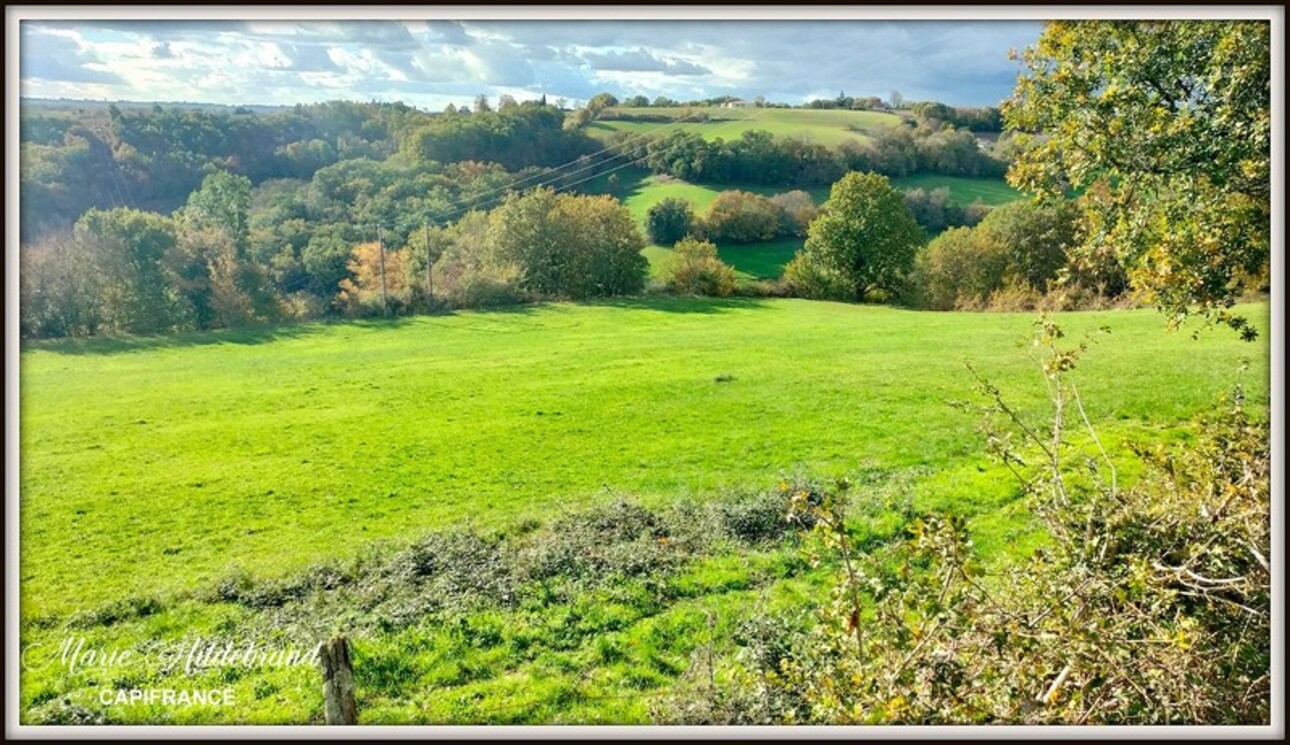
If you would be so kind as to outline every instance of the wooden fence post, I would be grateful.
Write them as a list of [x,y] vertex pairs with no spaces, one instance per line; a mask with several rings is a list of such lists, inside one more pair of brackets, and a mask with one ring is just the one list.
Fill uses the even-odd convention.
[[323,677],[324,711],[325,723],[329,725],[357,725],[357,713],[355,697],[355,683],[350,656],[348,641],[344,636],[337,636],[319,645],[318,655]]

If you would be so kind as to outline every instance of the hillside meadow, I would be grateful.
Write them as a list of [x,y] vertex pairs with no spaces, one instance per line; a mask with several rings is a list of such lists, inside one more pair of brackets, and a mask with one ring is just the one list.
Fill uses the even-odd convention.
[[[765,130],[777,136],[794,136],[829,146],[835,146],[847,141],[867,142],[871,133],[900,122],[902,117],[887,112],[764,108],[721,108],[654,107],[644,108],[617,107],[608,110],[603,118],[588,125],[586,130],[593,136],[606,137],[615,132],[641,134],[661,129],[664,133],[679,128],[681,124],[669,126],[669,122],[680,121],[686,130],[696,132],[708,139],[737,139],[746,130]],[[700,114],[708,116],[709,121],[695,121]],[[649,117],[647,121],[633,120],[633,117]]]
[[[810,607],[828,581],[785,538],[744,540],[747,518],[726,534],[693,515],[757,515],[782,525],[782,490],[789,481],[880,473],[899,482],[900,509],[886,485],[862,490],[874,506],[857,518],[858,541],[888,540],[915,514],[936,510],[966,516],[983,558],[1003,562],[1041,541],[1006,473],[983,456],[977,418],[947,404],[974,395],[963,363],[971,361],[1033,416],[1045,412],[1041,379],[1024,346],[1032,314],[933,313],[799,300],[712,300],[669,297],[523,307],[500,311],[159,337],[33,343],[21,355],[21,594],[24,643],[52,649],[70,635],[101,645],[184,644],[193,636],[254,635],[308,645],[337,628],[354,633],[364,722],[648,722],[653,700],[682,682],[697,648],[733,655],[740,622],[754,609]],[[1124,437],[1185,441],[1192,418],[1238,381],[1259,406],[1267,406],[1267,355],[1221,331],[1165,333],[1160,315],[1141,310],[1060,314],[1058,321],[1074,336],[1108,325],[1075,374],[1088,414],[1118,458]],[[142,680],[231,685],[242,698],[238,707],[123,707],[114,722],[317,722],[321,704],[312,668],[157,673],[140,666],[109,681],[119,688]],[[440,569],[472,588],[482,567],[525,561],[573,541],[621,547],[643,573],[523,584],[518,605],[489,603],[456,586],[402,584],[408,555],[434,557]],[[92,670],[72,675],[47,666],[25,673],[23,710],[52,722],[107,681]],[[625,530],[639,519],[677,536],[678,556],[654,555]],[[1242,307],[1266,331],[1267,305]],[[501,540],[529,547],[481,557]],[[354,577],[333,591],[317,577]],[[463,605],[435,606],[444,591]]]
[[[194,635],[259,634],[309,645],[336,627],[355,633],[364,722],[647,722],[652,700],[681,682],[698,647],[732,655],[737,629],[752,608],[809,608],[828,576],[805,565],[792,542],[703,537],[673,562],[603,530],[644,519],[682,537],[688,529],[726,535],[688,514],[730,514],[730,499],[770,493],[750,509],[776,524],[785,482],[871,473],[897,479],[907,506],[898,510],[888,489],[856,527],[862,540],[887,540],[918,512],[947,511],[966,516],[982,556],[999,562],[1041,541],[1006,474],[983,456],[976,418],[946,403],[973,397],[964,362],[971,361],[1033,416],[1044,414],[1041,378],[1023,346],[1033,315],[934,313],[796,300],[645,298],[424,317],[147,338],[49,342],[26,345],[21,358],[23,642],[51,648],[70,633],[98,644],[180,643]],[[1160,315],[1144,310],[1059,315],[1072,336],[1109,324],[1075,375],[1089,415],[1119,458],[1124,437],[1185,441],[1191,418],[1237,381],[1261,407],[1267,402],[1267,357],[1227,332],[1165,333]],[[392,622],[446,591],[396,585],[392,601],[365,589],[409,556],[433,556],[449,574],[458,559],[475,578],[485,548],[531,538],[608,543],[653,567],[643,575],[524,586],[519,606],[475,601]],[[138,669],[112,681],[194,681],[232,685],[245,699],[238,707],[126,707],[113,716],[132,722],[317,722],[321,703],[311,667],[228,673],[215,668],[192,677]],[[90,671],[69,676],[42,667],[26,674],[22,697],[35,714],[86,699],[106,680]],[[310,588],[329,572],[354,578],[355,595]],[[1243,307],[1266,330],[1266,305]],[[523,562],[533,547],[499,555]]]
[[[619,198],[644,231],[648,210],[666,198],[680,198],[690,202],[698,216],[702,216],[722,190],[739,189],[769,197],[792,190],[787,187],[771,187],[756,184],[716,185],[697,184],[662,174],[652,174],[640,169],[626,168],[617,172],[618,184],[611,191],[604,176],[589,183],[589,192],[610,193]],[[718,243],[719,257],[733,267],[741,281],[774,280],[780,276],[785,265],[803,245],[803,239],[786,238],[768,242],[738,245]],[[929,191],[940,188],[949,189],[951,201],[966,205],[978,200],[992,207],[1022,198],[1023,194],[997,179],[961,177],[921,174],[893,179],[894,187],[905,190],[919,188]],[[656,277],[672,256],[672,248],[651,244],[643,252],[650,262],[651,273]],[[828,199],[830,186],[805,189],[815,203],[821,205]],[[817,112],[822,113],[852,113],[848,112]]]
[[[787,468],[838,474],[865,461],[948,470],[978,461],[973,421],[943,404],[971,392],[963,362],[973,359],[1000,384],[1033,404],[1039,400],[1032,364],[1014,344],[1026,336],[1031,314],[944,314],[793,300],[717,300],[650,298],[379,321],[324,324],[134,340],[65,341],[29,345],[21,355],[22,391],[24,616],[56,614],[132,592],[173,590],[212,579],[234,563],[270,574],[377,539],[464,520],[499,524],[590,501],[606,486],[654,501],[727,488],[764,486]],[[1227,334],[1164,333],[1161,318],[1149,311],[1065,314],[1063,321],[1074,334],[1107,322],[1114,332],[1090,351],[1082,390],[1093,420],[1110,426],[1159,426],[1182,422],[1236,380],[1237,359],[1254,351]],[[1266,397],[1266,359],[1254,354],[1251,395]],[[256,557],[276,556],[270,567]]]

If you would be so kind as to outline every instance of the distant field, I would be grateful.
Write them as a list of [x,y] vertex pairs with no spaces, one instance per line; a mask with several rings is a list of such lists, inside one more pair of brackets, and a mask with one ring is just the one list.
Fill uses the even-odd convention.
[[[646,215],[649,208],[666,198],[681,198],[690,201],[698,215],[702,215],[720,192],[731,189],[740,189],[768,196],[773,196],[788,190],[760,185],[739,185],[705,186],[665,176],[648,174],[643,171],[623,169],[619,188],[614,192],[623,202],[644,230]],[[774,279],[780,276],[783,267],[803,244],[799,239],[785,239],[765,243],[718,246],[720,258],[732,265],[742,280]],[[672,254],[671,247],[652,245],[643,251],[651,265],[651,273],[657,275]],[[828,197],[829,187],[816,187],[807,190],[817,204],[822,204]],[[594,183],[592,191],[607,191],[604,181]]]
[[1000,179],[947,176],[931,174],[918,174],[910,176],[891,179],[893,185],[901,189],[921,188],[928,191],[939,188],[949,188],[951,199],[962,204],[967,204],[979,199],[985,204],[995,206],[1022,199],[1025,195]]
[[[744,281],[773,280],[781,276],[784,267],[804,244],[800,239],[789,239],[760,243],[718,246],[718,256],[735,269],[737,278]],[[650,262],[651,273],[657,276],[674,254],[672,249],[651,244],[642,252]]]
[[[620,183],[614,194],[619,197],[644,229],[646,214],[649,208],[666,198],[681,198],[690,201],[698,215],[702,215],[720,192],[730,189],[741,189],[771,197],[788,189],[755,185],[700,185],[661,175],[652,175],[640,170],[625,169],[619,173]],[[775,279],[781,275],[783,267],[804,244],[801,239],[784,239],[765,243],[741,245],[722,245],[718,247],[721,258],[734,266],[742,280]],[[900,189],[948,187],[954,201],[966,204],[978,199],[992,206],[1022,198],[1023,194],[1000,180],[930,175],[918,175],[891,180]],[[644,252],[651,264],[652,273],[657,274],[672,253],[670,247],[650,246]],[[830,186],[807,188],[816,204],[823,204],[828,198]],[[603,180],[593,184],[591,191],[608,191]]]
[[702,122],[686,120],[670,125],[666,122],[605,119],[588,125],[588,132],[593,135],[606,136],[614,132],[642,133],[656,131],[660,134],[681,130],[694,131],[711,140],[719,137],[727,140],[737,138],[746,130],[765,130],[779,136],[794,136],[831,146],[850,140],[865,141],[870,134],[900,121],[900,116],[882,112],[756,108],[748,109],[617,108],[609,110],[609,115],[638,116],[665,116],[677,119],[698,111],[706,112],[714,121]]

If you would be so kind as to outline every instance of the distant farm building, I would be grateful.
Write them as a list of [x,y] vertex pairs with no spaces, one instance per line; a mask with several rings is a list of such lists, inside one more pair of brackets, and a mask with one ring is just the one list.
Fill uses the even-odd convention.
[[757,104],[753,101],[738,99],[734,99],[723,104],[723,108],[755,108]]

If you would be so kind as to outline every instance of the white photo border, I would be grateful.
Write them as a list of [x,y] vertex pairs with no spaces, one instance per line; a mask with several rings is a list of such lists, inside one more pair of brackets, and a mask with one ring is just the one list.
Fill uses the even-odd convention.
[[[609,5],[493,6],[449,5],[418,6],[25,6],[5,8],[5,206],[4,305],[5,373],[5,592],[4,701],[5,739],[59,740],[230,739],[520,739],[543,740],[620,739],[976,739],[1237,739],[1282,740],[1285,735],[1284,605],[1285,475],[1284,453],[1285,213],[1285,176],[1284,103],[1285,7],[1280,5],[1186,6],[911,6],[811,5],[797,6]],[[30,20],[492,20],[959,20],[964,21],[1092,19],[1222,19],[1265,20],[1271,23],[1272,188],[1270,381],[1272,513],[1272,626],[1271,721],[1268,726],[1162,726],[1158,727],[980,726],[824,727],[820,726],[714,727],[684,726],[364,726],[356,729],[301,726],[35,726],[19,724],[19,454],[18,192],[19,22]]]

